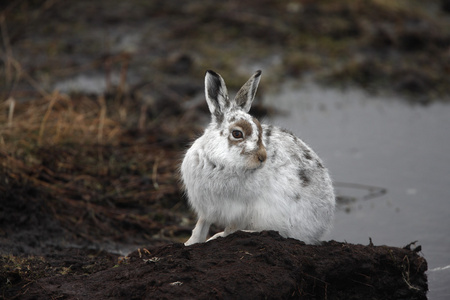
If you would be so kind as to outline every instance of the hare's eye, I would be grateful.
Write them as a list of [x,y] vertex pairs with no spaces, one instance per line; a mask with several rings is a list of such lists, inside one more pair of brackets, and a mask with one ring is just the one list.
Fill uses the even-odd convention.
[[242,131],[238,130],[233,130],[232,133],[233,138],[238,139],[243,139],[244,135],[243,135]]

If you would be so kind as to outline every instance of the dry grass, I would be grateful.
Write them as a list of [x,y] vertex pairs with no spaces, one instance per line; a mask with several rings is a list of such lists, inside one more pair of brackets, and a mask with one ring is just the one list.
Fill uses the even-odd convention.
[[55,145],[60,143],[77,141],[79,143],[93,143],[101,144],[114,143],[114,140],[122,131],[120,123],[107,116],[107,108],[103,98],[95,99],[83,97],[75,101],[66,95],[59,94],[55,91],[52,95],[24,103],[18,103],[12,97],[3,103],[0,119],[0,124],[7,124],[7,126],[2,126],[0,134],[2,147],[11,150],[18,147],[32,148],[36,146],[49,145]]
[[[185,234],[186,229],[182,225],[186,211],[185,202],[180,192],[177,171],[180,156],[195,127],[193,120],[188,120],[193,114],[167,104],[167,98],[156,99],[153,104],[159,107],[151,107],[138,97],[126,91],[127,82],[128,58],[121,59],[121,79],[115,91],[109,83],[109,95],[94,96],[61,94],[57,91],[48,92],[29,75],[14,55],[9,38],[5,15],[0,13],[0,29],[2,34],[0,58],[3,62],[2,78],[6,88],[1,91],[0,97],[4,99],[0,104],[0,197],[6,204],[2,223],[14,226],[14,231],[32,230],[39,231],[35,224],[52,231],[55,224],[71,235],[68,239],[78,238],[91,243],[120,240],[125,243],[148,241],[155,236],[176,239],[178,234]],[[17,100],[15,90],[18,82],[24,82],[33,88],[36,96],[28,100]],[[27,219],[34,215],[36,220],[18,224],[17,219]],[[22,203],[24,207],[19,206],[20,211],[11,203]],[[33,211],[38,206],[41,212]]]
[[142,109],[136,102],[119,99],[92,98],[86,96],[72,97],[55,92],[50,95],[32,101],[20,102],[10,99],[1,104],[0,117],[0,177],[2,181],[0,192],[13,199],[25,198],[29,201],[42,202],[54,219],[75,236],[89,241],[126,239],[129,231],[136,233],[137,237],[128,236],[132,239],[151,239],[154,235],[173,238],[188,231],[181,224],[186,211],[185,203],[179,189],[177,167],[190,129],[184,123],[182,128],[176,121],[180,116],[174,115],[172,120],[156,121],[142,117]]

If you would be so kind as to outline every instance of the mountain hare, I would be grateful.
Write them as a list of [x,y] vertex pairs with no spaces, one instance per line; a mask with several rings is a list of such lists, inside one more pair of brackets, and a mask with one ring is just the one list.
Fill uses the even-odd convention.
[[262,124],[255,118],[248,114],[260,80],[261,71],[257,71],[239,90],[234,100],[230,100],[224,80],[220,75],[212,71],[207,71],[205,78],[205,95],[212,119],[204,134],[195,141],[187,152],[181,166],[181,174],[190,205],[198,215],[198,221],[186,245],[205,242],[212,223],[225,227],[224,231],[215,235],[211,239],[226,236],[238,230],[260,231],[265,230],[276,230],[281,236],[293,238],[309,243],[315,243],[331,226],[334,214],[335,198],[331,180],[327,170],[315,152],[301,140],[286,130],[270,125]]

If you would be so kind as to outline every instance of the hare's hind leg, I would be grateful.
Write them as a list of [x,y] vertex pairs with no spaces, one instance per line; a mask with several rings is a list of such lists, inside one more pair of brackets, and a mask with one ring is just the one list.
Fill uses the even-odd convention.
[[205,221],[203,218],[199,218],[194,229],[192,230],[192,234],[191,236],[185,244],[185,246],[188,246],[197,243],[205,242],[206,238],[208,234],[211,223]]

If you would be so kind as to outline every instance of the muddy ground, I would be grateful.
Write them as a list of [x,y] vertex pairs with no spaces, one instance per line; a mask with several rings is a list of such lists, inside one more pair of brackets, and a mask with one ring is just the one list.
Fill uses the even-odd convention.
[[426,269],[426,261],[412,250],[375,246],[350,245],[345,243],[327,242],[320,246],[307,245],[296,240],[282,238],[275,232],[249,233],[240,232],[213,242],[187,247],[178,243],[160,247],[141,248],[117,262],[117,257],[107,253],[84,250],[66,250],[70,258],[59,253],[50,253],[36,262],[28,261],[30,265],[40,264],[42,279],[30,280],[20,289],[21,276],[12,272],[8,275],[12,286],[4,296],[17,295],[24,299],[109,299],[113,298],[128,299],[320,299],[426,299],[425,292],[428,287],[423,273]]
[[[281,238],[274,233],[250,234],[241,233],[206,244],[186,248],[179,243],[187,240],[196,218],[189,210],[179,182],[177,168],[188,143],[198,135],[208,117],[202,95],[204,70],[213,69],[224,75],[231,90],[236,89],[256,69],[263,69],[264,78],[257,97],[264,97],[264,91],[287,79],[312,80],[331,85],[357,85],[373,93],[400,93],[413,103],[425,104],[434,101],[448,101],[450,92],[450,42],[448,6],[445,0],[391,4],[387,1],[292,1],[288,3],[281,1],[190,1],[182,4],[178,1],[37,1],[2,1],[0,22],[2,38],[0,141],[0,287],[3,298],[105,298],[111,296],[126,298],[192,298],[303,298],[318,299],[385,298],[424,299],[426,290],[426,261],[415,250],[355,245],[333,242],[312,246]],[[256,106],[252,113],[259,116],[276,113],[276,109]]]

